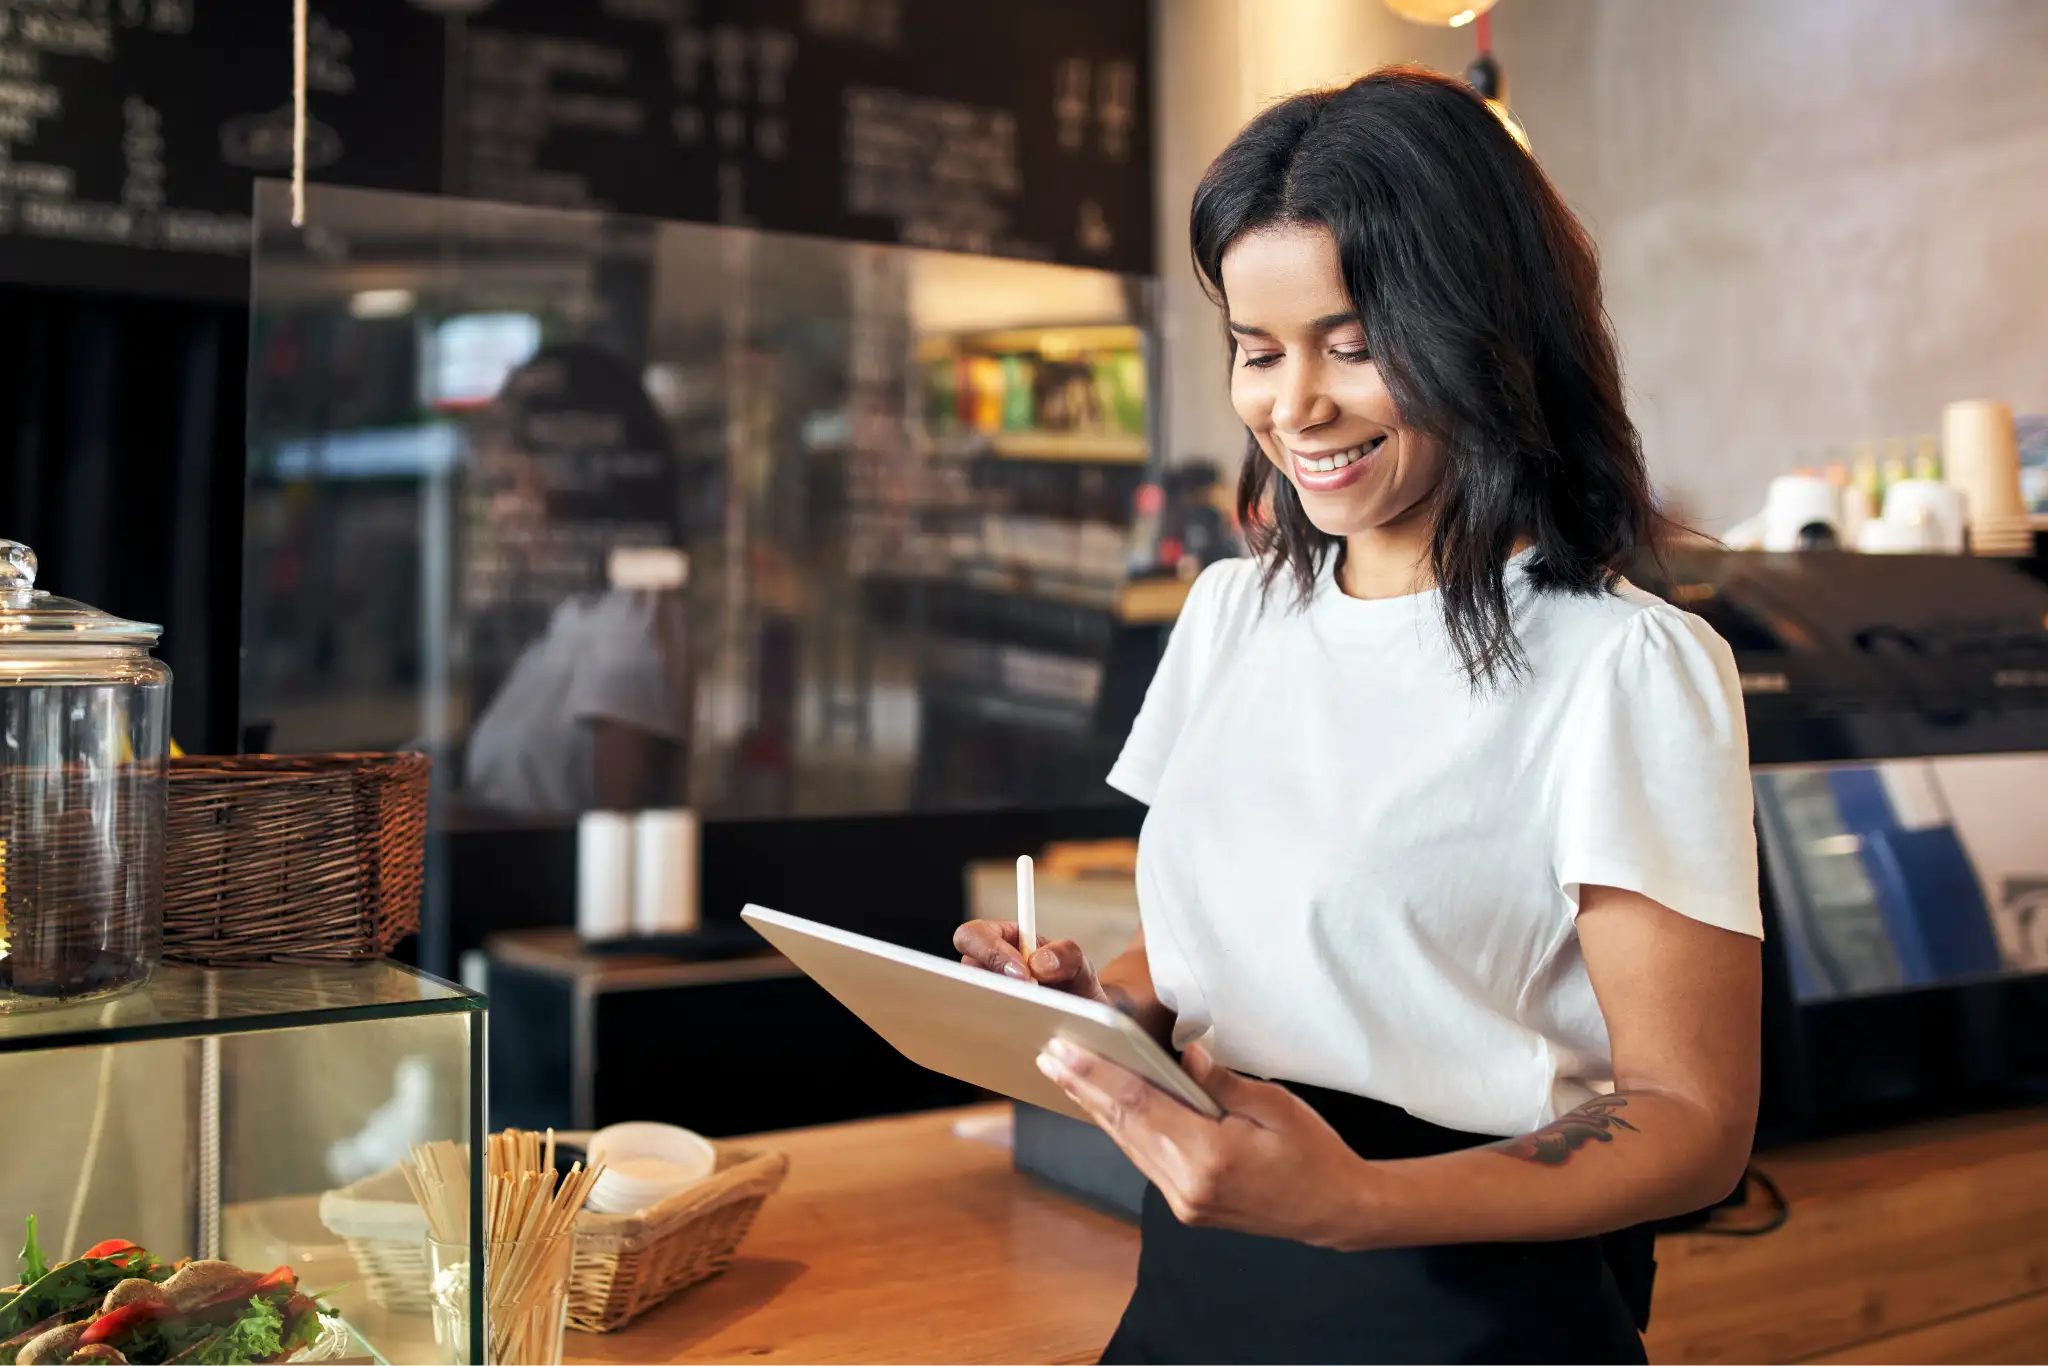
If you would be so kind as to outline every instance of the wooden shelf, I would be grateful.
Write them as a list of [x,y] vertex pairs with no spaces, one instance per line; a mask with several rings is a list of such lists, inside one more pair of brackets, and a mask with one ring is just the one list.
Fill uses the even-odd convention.
[[1087,434],[1047,431],[1026,431],[989,434],[946,442],[947,448],[966,453],[985,453],[1001,459],[1025,461],[1143,465],[1150,459],[1150,445],[1143,436],[1115,434]]
[[1075,324],[1034,326],[958,332],[926,336],[917,343],[920,359],[928,361],[965,350],[987,353],[1039,353],[1063,357],[1090,351],[1141,350],[1144,339],[1140,329],[1130,324]]

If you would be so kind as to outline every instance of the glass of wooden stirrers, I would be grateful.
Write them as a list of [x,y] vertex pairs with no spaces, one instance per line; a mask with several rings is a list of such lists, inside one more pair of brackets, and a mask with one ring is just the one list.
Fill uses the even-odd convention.
[[[573,1224],[602,1168],[585,1169],[580,1162],[558,1177],[554,1165],[554,1134],[510,1130],[487,1137],[487,1173],[484,1181],[488,1347],[489,1362],[560,1366],[573,1260]],[[466,1277],[469,1230],[469,1145],[448,1140],[414,1146],[410,1160],[400,1163],[408,1183],[427,1218],[433,1265],[437,1337],[460,1353],[467,1342],[467,1285],[454,1283]]]

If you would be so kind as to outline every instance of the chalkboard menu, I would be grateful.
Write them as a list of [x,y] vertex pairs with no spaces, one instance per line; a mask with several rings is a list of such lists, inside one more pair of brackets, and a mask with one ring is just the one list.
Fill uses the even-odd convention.
[[[291,5],[285,0],[0,0],[0,278],[138,291],[232,297],[246,290],[252,177],[289,173],[291,145]],[[316,177],[389,189],[431,191],[439,186],[442,77],[435,56],[444,22],[400,0],[351,0],[316,10],[309,28],[309,163]]]
[[[1152,263],[1149,35],[1145,0],[331,0],[311,6],[308,165],[319,182],[736,224],[1150,273]],[[0,278],[231,298],[246,289],[251,178],[289,174],[291,139],[291,6],[284,0],[0,0]]]

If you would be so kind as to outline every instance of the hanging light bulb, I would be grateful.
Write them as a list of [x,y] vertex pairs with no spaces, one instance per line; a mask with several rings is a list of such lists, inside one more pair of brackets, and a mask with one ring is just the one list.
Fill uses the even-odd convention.
[[1388,8],[1401,17],[1414,23],[1437,27],[1463,27],[1492,9],[1497,0],[1385,0]]

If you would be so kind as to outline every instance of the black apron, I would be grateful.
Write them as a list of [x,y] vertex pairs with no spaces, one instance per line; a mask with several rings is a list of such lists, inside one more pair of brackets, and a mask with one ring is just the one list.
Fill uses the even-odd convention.
[[[1476,1244],[1342,1253],[1283,1239],[1181,1225],[1155,1187],[1147,1187],[1140,1220],[1143,1238],[1136,1288],[1121,1323],[1100,1360],[1109,1363],[1393,1362],[1644,1363],[1639,1327],[1647,1323],[1654,1238],[1648,1227],[1596,1238],[1537,1243]],[[1430,1125],[1391,1105],[1318,1088],[1290,1084],[1363,1158],[1385,1160],[1435,1155],[1500,1141]]]

